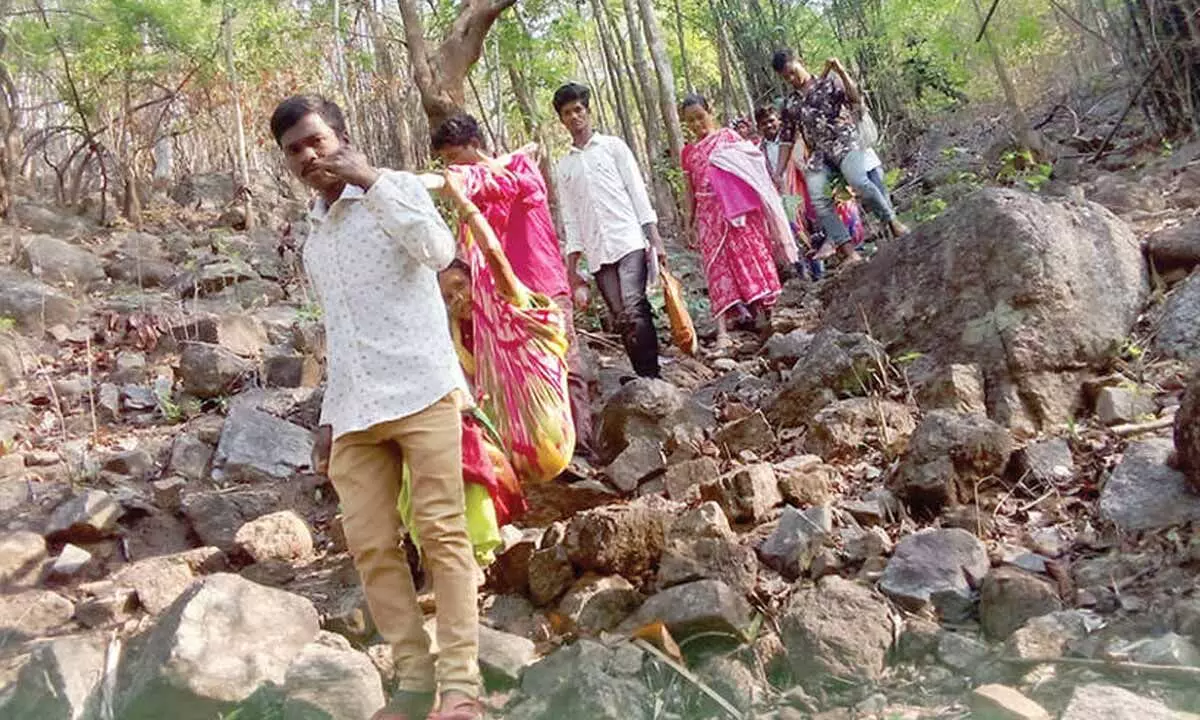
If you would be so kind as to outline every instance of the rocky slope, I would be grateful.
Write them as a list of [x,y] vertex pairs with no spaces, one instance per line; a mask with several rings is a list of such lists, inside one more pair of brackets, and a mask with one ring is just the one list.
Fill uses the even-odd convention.
[[[532,508],[486,575],[480,659],[496,716],[515,719],[584,718],[1173,718],[1200,711],[1200,492],[1200,387],[1187,365],[1200,355],[1194,308],[1200,291],[1200,163],[1158,163],[1133,180],[1111,173],[1056,194],[987,188],[968,195],[934,222],[818,286],[790,282],[767,339],[741,334],[734,358],[667,357],[664,380],[627,382],[617,346],[600,332],[590,335],[604,467],[529,489]],[[232,232],[218,184],[194,183],[182,207],[165,205],[143,232],[91,226],[86,220],[26,203],[8,233],[0,291],[0,715],[7,718],[369,718],[391,685],[389,651],[375,632],[341,537],[333,489],[308,466],[320,398],[321,333],[282,224],[251,234]],[[302,217],[294,201],[265,202],[275,222]]]

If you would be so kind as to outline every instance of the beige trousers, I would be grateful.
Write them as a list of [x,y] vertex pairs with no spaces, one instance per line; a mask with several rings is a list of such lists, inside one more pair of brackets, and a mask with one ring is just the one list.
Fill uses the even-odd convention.
[[[478,652],[478,617],[475,563],[465,521],[461,447],[461,416],[454,394],[413,415],[340,436],[333,443],[329,474],[341,501],[345,534],[363,585],[371,613],[382,636],[392,645],[399,688],[410,692],[454,691],[473,696],[479,695]],[[403,461],[411,468],[414,521],[436,594],[438,655],[435,667],[407,560],[398,543],[401,526],[397,508]]]

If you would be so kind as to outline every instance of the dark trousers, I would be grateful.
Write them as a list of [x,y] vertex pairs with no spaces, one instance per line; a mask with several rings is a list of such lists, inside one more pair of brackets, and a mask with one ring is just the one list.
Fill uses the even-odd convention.
[[615,321],[616,329],[620,334],[627,354],[637,376],[657,378],[660,374],[658,358],[658,339],[654,324],[652,311],[647,295],[648,264],[645,250],[637,250],[626,255],[616,262],[601,266],[594,275],[601,294]]

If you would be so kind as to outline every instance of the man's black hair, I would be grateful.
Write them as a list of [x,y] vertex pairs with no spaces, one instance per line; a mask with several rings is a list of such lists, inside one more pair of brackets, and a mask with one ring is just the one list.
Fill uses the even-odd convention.
[[779,116],[779,110],[773,105],[769,104],[758,107],[755,111],[754,116],[755,124],[760,124],[772,116]]
[[685,96],[680,106],[680,110],[681,112],[692,106],[700,106],[706,111],[711,111],[707,100],[703,95],[696,93],[690,93]]
[[776,51],[773,56],[772,61],[772,66],[775,72],[779,73],[783,71],[787,65],[794,61],[795,56],[792,50],[784,48]]
[[331,129],[343,139],[348,136],[344,115],[340,107],[334,102],[318,95],[294,95],[279,103],[272,114],[270,121],[270,129],[278,145],[283,135],[294,126],[305,116],[311,113],[317,113]]
[[468,113],[457,113],[444,120],[434,131],[431,136],[431,146],[435,152],[448,147],[464,147],[469,145],[473,142],[483,147],[483,138],[478,121]]
[[553,104],[556,114],[561,115],[562,109],[567,105],[578,100],[586,108],[590,109],[591,90],[587,86],[574,82],[565,84],[558,88],[553,97]]

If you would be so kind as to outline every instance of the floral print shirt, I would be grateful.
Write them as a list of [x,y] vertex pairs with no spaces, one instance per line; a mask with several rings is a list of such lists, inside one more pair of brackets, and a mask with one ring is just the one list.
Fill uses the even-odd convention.
[[812,79],[805,89],[793,91],[784,101],[782,113],[782,141],[793,143],[802,138],[810,151],[806,166],[809,171],[818,171],[830,166],[837,167],[849,152],[860,149],[859,134],[853,106],[840,80],[834,75]]

